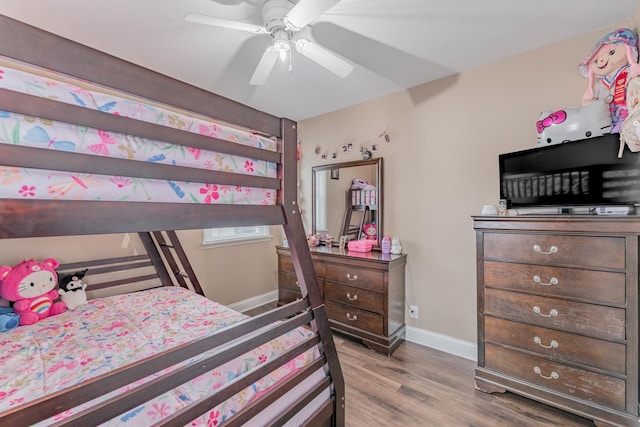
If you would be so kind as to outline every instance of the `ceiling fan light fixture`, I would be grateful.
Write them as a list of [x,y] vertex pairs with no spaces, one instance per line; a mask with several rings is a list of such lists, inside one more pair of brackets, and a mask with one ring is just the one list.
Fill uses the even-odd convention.
[[290,49],[290,35],[284,30],[278,30],[273,34],[274,42],[273,47],[276,52],[278,52],[280,59],[284,61],[285,60]]
[[286,31],[282,30],[277,30],[273,35],[273,49],[280,55],[280,59],[284,61],[287,57],[287,54],[291,48],[289,44],[289,35]]
[[280,59],[284,61],[286,59],[288,51],[290,50],[289,44],[288,42],[276,41],[274,44],[274,48],[279,54]]

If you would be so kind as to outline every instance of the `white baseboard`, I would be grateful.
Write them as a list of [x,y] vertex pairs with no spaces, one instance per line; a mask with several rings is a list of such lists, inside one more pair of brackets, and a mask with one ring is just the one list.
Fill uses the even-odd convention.
[[277,301],[278,297],[278,292],[279,291],[275,290],[270,292],[243,300],[229,305],[227,306],[232,309],[239,312],[244,312],[258,307],[263,305]]
[[477,345],[474,343],[457,339],[452,337],[426,330],[410,326],[406,327],[406,340],[418,344],[435,349],[473,361],[477,361]]
[[[418,344],[438,350],[473,361],[477,361],[477,345],[474,343],[457,339],[452,337],[426,330],[410,326],[406,326],[406,340]],[[278,295],[277,289],[270,292],[243,300],[229,305],[230,308],[240,312],[244,312],[258,307],[263,305],[277,301]]]

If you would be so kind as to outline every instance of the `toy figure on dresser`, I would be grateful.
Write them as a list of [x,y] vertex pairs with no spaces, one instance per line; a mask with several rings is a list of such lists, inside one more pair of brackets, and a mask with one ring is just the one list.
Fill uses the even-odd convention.
[[320,241],[318,236],[314,234],[312,234],[307,237],[308,246],[313,247],[319,246]]
[[364,236],[363,238],[367,240],[376,240],[377,238],[377,227],[375,223],[371,223],[369,224],[365,224],[363,227],[363,232]]
[[382,238],[381,245],[381,252],[384,254],[390,254],[391,252],[391,239],[389,236],[385,236]]
[[588,87],[583,96],[583,106],[601,98],[607,101],[613,127],[611,133],[620,132],[622,124],[628,115],[626,100],[627,82],[634,77],[640,75],[640,66],[638,62],[638,38],[634,31],[627,28],[620,28],[609,33],[599,40],[589,55],[585,57],[578,67],[580,73],[589,79]]
[[340,250],[344,250],[347,244],[347,236],[340,236],[339,241],[339,248]]
[[391,254],[395,254],[398,255],[402,253],[402,246],[401,246],[399,238],[395,237],[392,239],[391,248]]

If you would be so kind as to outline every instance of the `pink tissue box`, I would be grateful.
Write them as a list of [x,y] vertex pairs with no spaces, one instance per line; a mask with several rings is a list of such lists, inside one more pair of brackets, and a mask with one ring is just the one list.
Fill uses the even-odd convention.
[[370,240],[357,240],[353,241],[349,241],[348,244],[348,250],[350,251],[361,252],[370,252],[374,243],[374,241]]

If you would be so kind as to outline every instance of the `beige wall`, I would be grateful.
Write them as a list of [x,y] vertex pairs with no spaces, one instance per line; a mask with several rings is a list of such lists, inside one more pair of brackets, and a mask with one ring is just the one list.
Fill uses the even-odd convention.
[[281,238],[280,227],[272,227],[273,240],[264,242],[204,249],[199,249],[203,233],[199,230],[184,231],[177,233],[206,295],[211,299],[227,305],[269,292],[277,289],[277,259],[274,245],[282,243]]
[[[302,148],[301,183],[303,194],[310,194],[310,167],[324,163],[314,152],[316,146],[330,148],[347,139],[353,139],[356,146],[377,137],[381,131],[388,130],[392,142],[381,142],[378,155],[384,157],[385,234],[399,237],[408,256],[406,283],[406,303],[419,306],[420,319],[406,319],[409,325],[471,342],[476,342],[476,285],[475,240],[471,216],[479,213],[483,204],[496,205],[499,197],[497,157],[500,153],[536,147],[535,121],[542,110],[579,105],[588,81],[578,74],[577,65],[606,31],[602,30],[434,82],[301,122],[299,127]],[[356,151],[339,157],[339,161],[355,160],[360,154]],[[308,208],[305,217],[307,229],[310,222]],[[303,196],[303,207],[308,201]]]

